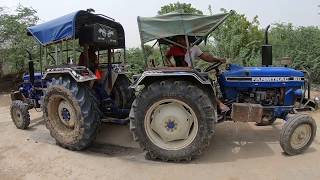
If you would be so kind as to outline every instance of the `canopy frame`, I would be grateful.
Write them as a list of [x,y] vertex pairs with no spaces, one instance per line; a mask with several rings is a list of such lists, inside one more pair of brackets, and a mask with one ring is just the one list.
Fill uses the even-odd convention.
[[[194,68],[193,65],[193,59],[192,59],[190,50],[194,45],[199,44],[204,40],[207,39],[210,34],[215,30],[229,17],[235,12],[233,10],[228,13],[227,12],[223,18],[222,18],[202,36],[190,35],[192,34],[187,33],[185,28],[183,29],[184,33],[185,34],[178,34],[180,35],[184,35],[186,40],[187,46],[184,46],[174,41],[169,39],[170,36],[166,37],[163,37],[155,40],[159,41],[158,42],[160,47],[160,39],[164,41],[168,42],[168,44],[172,44],[183,48],[186,49],[189,54],[190,59],[191,63],[191,67]],[[143,56],[145,63],[145,68],[147,68],[148,64],[147,62],[148,60],[145,53],[145,50],[144,45],[149,41],[144,42],[142,29],[141,24],[141,19],[138,15],[138,18],[137,18],[140,36],[141,45]],[[193,36],[197,38],[192,44],[191,42],[190,44],[188,36]],[[153,34],[150,32],[147,33],[156,36],[156,34]],[[184,20],[183,19],[179,20],[183,23],[184,23]],[[162,56],[162,51],[161,54]]]

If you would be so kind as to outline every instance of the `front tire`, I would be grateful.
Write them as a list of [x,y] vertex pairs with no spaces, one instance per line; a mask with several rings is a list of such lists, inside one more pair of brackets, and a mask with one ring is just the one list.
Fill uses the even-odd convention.
[[289,155],[294,155],[303,153],[311,144],[313,141],[316,134],[317,127],[316,124],[315,120],[311,117],[307,115],[303,114],[296,114],[291,117],[289,117],[287,121],[284,125],[280,133],[280,144],[285,153]]
[[15,125],[18,129],[27,129],[30,123],[30,118],[29,109],[28,105],[23,102],[24,101],[18,100],[14,100],[11,105],[10,110],[11,117]]
[[91,89],[83,83],[78,83],[67,77],[61,77],[58,79],[53,78],[46,91],[44,96],[43,111],[47,129],[49,130],[51,135],[56,141],[58,145],[71,150],[81,150],[89,146],[95,137],[97,129],[100,123],[100,112],[98,108],[97,101]]
[[147,152],[147,158],[154,159],[159,159],[163,161],[173,161],[190,160],[195,156],[201,154],[208,145],[213,133],[214,117],[215,107],[205,91],[189,82],[181,81],[177,81],[165,80],[167,81],[156,82],[146,87],[138,96],[133,104],[130,115],[130,128],[133,133],[135,140],[139,141],[140,146]]

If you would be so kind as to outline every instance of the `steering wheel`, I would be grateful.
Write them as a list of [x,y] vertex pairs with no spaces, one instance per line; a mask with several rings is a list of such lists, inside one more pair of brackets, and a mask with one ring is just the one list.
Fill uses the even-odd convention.
[[215,62],[213,63],[204,70],[204,72],[208,72],[218,68],[222,63],[220,62]]

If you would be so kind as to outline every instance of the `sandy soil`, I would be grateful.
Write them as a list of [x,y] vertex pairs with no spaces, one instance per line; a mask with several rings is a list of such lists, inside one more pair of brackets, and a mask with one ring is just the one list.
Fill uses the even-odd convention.
[[[244,179],[248,180],[267,179],[288,179],[292,180],[309,179],[320,179],[320,169],[319,165],[320,155],[320,131],[311,147],[304,154],[296,156],[285,156],[279,144],[278,137],[283,122],[277,121],[274,126],[258,127],[253,124],[228,122],[217,125],[217,131],[208,150],[200,157],[188,163],[165,163],[145,160],[143,152],[133,140],[127,126],[104,124],[102,130],[94,144],[88,150],[80,152],[69,151],[57,146],[45,127],[40,113],[32,112],[32,122],[28,130],[17,130],[11,121],[9,113],[10,96],[6,95],[0,95],[0,180],[23,179],[33,180],[54,179],[78,179],[137,179],[141,180],[162,179],[224,179],[233,180]],[[319,123],[320,119],[320,112],[310,113]]]

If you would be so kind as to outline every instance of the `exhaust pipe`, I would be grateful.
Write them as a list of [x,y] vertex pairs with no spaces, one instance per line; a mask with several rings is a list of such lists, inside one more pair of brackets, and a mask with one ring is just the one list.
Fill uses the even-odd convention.
[[28,58],[29,60],[28,62],[29,74],[31,84],[34,85],[34,79],[35,81],[34,72],[34,63],[32,59],[32,56],[30,51],[26,50],[28,54]]
[[272,45],[269,44],[268,37],[268,31],[270,27],[270,25],[268,25],[265,30],[265,43],[266,44],[262,45],[262,65],[267,67],[272,65]]

